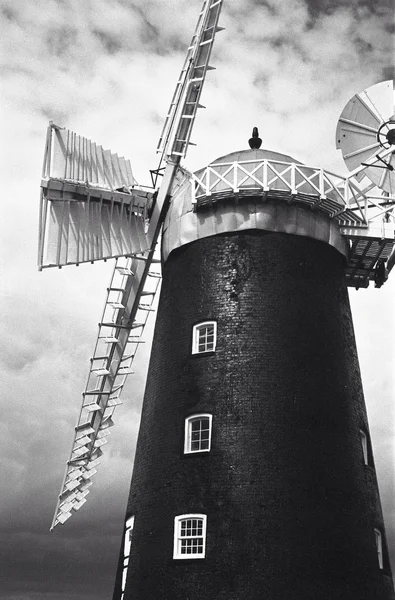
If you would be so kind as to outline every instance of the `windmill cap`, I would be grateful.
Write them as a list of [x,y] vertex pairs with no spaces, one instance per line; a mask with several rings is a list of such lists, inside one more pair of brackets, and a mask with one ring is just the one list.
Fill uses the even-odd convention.
[[214,164],[222,163],[248,161],[269,159],[270,160],[284,162],[288,163],[303,164],[301,161],[284,154],[265,149],[252,148],[254,149],[246,149],[232,152],[216,159],[211,164],[216,165]]
[[[320,211],[311,211],[310,195],[314,203],[319,197],[319,191],[315,182],[308,178],[318,177],[320,171],[315,168],[307,166],[291,157],[281,153],[263,149],[245,149],[232,152],[218,158],[205,167],[195,172],[193,179],[187,172],[173,196],[165,219],[162,238],[162,254],[164,261],[176,249],[206,237],[250,230],[259,230],[305,236],[327,243],[346,256],[348,249],[337,222],[328,215],[329,209]],[[296,194],[300,194],[301,202],[287,202],[292,198],[291,181],[294,177]],[[340,210],[344,206],[337,200],[336,191],[329,192],[331,201],[337,202]],[[297,165],[299,169],[292,169],[292,164]]]

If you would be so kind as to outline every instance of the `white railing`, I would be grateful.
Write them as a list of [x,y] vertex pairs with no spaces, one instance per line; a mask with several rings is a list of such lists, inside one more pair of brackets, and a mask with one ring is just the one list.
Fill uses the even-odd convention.
[[352,220],[366,227],[373,220],[392,217],[395,205],[395,196],[373,196],[368,194],[373,186],[360,184],[354,176],[344,177],[322,169],[298,164],[269,159],[255,160],[215,163],[196,173],[191,175],[191,184],[192,204],[196,206],[204,197],[214,201],[216,196],[220,197],[231,192],[236,195],[260,194],[265,195],[269,193],[291,196],[296,200],[314,206],[318,206],[333,218]]

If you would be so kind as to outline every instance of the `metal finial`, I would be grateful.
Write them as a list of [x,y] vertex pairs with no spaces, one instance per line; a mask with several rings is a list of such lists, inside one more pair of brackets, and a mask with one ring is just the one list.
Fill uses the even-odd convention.
[[249,140],[249,145],[251,149],[257,149],[261,148],[262,140],[259,136],[258,128],[254,127],[252,132],[252,136]]

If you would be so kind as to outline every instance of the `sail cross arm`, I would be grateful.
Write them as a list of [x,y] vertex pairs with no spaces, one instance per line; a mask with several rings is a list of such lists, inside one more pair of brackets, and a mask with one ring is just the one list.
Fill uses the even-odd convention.
[[38,262],[39,269],[91,262],[148,251],[145,235],[145,225],[148,209],[152,201],[152,192],[138,188],[129,161],[66,129],[50,124],[47,135],[41,186]]

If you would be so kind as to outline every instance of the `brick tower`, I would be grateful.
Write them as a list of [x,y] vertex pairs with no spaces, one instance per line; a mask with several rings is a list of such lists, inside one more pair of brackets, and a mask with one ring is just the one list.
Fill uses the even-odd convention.
[[336,199],[332,193],[317,195],[313,170],[290,157],[256,148],[224,156],[184,181],[173,198],[165,221],[162,241],[163,279],[115,591],[113,600],[394,600],[394,594],[347,290],[350,260],[349,250],[338,219],[334,218]]

